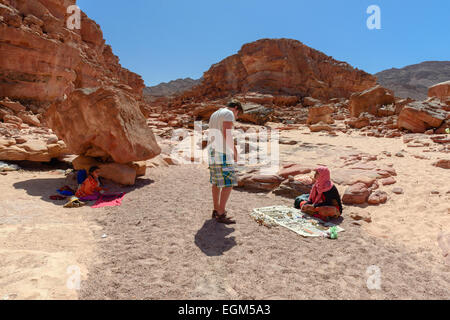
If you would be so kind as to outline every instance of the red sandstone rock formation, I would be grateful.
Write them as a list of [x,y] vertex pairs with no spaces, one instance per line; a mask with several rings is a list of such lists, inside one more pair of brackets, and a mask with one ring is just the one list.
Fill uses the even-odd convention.
[[398,127],[401,129],[407,129],[414,133],[423,133],[429,129],[434,128],[438,128],[442,125],[449,115],[449,112],[444,110],[444,105],[438,101],[430,99],[422,102],[413,102],[405,106],[400,113],[398,120]]
[[438,97],[443,102],[447,104],[448,105],[450,105],[450,81],[446,81],[435,85],[429,88],[428,95],[430,97]]
[[373,115],[378,115],[378,109],[383,106],[393,104],[395,103],[395,98],[392,92],[378,85],[374,87],[362,92],[352,94],[350,101],[350,113],[352,117],[358,117],[362,113],[367,112]]
[[183,95],[183,99],[199,100],[214,99],[247,92],[255,92],[279,95],[285,95],[305,97],[309,96],[323,100],[338,97],[348,98],[352,93],[364,91],[376,85],[376,78],[371,75],[352,67],[347,63],[338,61],[295,40],[287,39],[264,39],[244,45],[239,52],[214,65],[205,73],[202,83]]
[[160,151],[152,132],[148,127],[142,112],[143,108],[142,92],[144,84],[140,76],[121,67],[110,46],[106,45],[99,25],[81,12],[81,29],[70,30],[66,24],[68,6],[75,4],[75,0],[0,0],[0,100],[5,97],[21,102],[25,110],[10,100],[4,100],[0,109],[0,116],[5,124],[20,127],[24,123],[36,126],[41,125],[41,118],[47,109],[48,122],[58,135],[65,140],[70,150],[79,154],[108,158],[120,163],[149,159],[157,155]]
[[64,140],[71,151],[75,154],[104,158],[108,161],[110,156],[114,162],[124,164],[134,161],[140,161],[150,159],[158,155],[161,151],[139,108],[137,101],[129,94],[123,91],[108,87],[95,89],[77,89],[62,103],[53,104],[47,113],[48,123],[58,136]]
[[108,84],[114,83],[131,92],[141,99],[144,84],[140,76],[121,67],[118,58],[113,54],[110,46],[106,45],[100,27],[82,12],[81,30],[70,30],[66,27],[67,7],[75,3],[75,0],[36,0],[32,1],[24,0],[1,0],[0,16],[4,19],[0,19],[0,96],[31,103],[46,107],[55,101],[61,99],[76,88],[99,87]]

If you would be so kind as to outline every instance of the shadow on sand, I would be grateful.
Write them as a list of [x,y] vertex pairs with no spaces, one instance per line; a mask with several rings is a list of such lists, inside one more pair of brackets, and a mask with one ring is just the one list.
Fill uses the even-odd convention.
[[[60,205],[66,203],[63,201],[56,201],[49,199],[50,196],[58,194],[57,190],[65,186],[67,182],[65,178],[48,178],[44,179],[32,179],[18,182],[13,185],[15,189],[22,189],[26,191],[29,196],[36,197],[40,197],[44,201],[52,203],[56,205]],[[154,183],[154,181],[150,179],[144,178],[138,178],[134,186],[120,186],[112,182],[108,181],[104,181],[106,187],[111,189],[112,192],[118,192],[118,191],[127,193],[127,194],[144,187]]]
[[199,230],[195,236],[195,243],[201,250],[204,254],[211,257],[216,256],[221,256],[225,252],[231,250],[237,244],[235,238],[236,237],[226,237],[235,231],[235,228],[230,228],[223,224],[218,223],[212,219],[205,222],[201,229]]

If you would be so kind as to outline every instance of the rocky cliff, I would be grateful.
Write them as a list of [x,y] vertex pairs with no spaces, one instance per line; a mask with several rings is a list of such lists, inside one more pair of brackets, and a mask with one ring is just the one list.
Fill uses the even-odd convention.
[[[101,157],[103,161],[127,165],[131,162],[149,159],[157,155],[160,151],[153,134],[146,124],[145,118],[142,112],[144,82],[140,76],[122,67],[110,46],[105,44],[100,26],[81,12],[79,29],[70,28],[66,21],[72,16],[73,12],[68,13],[68,7],[75,4],[75,0],[0,0],[0,100],[4,98],[0,113],[3,129],[28,130],[30,123],[50,127],[66,144],[69,152],[81,155]],[[25,110],[11,110],[12,102],[22,106]],[[29,122],[25,127],[17,118]],[[31,121],[34,115],[38,121]]]
[[309,96],[323,100],[333,98],[349,98],[352,93],[364,91],[376,85],[376,78],[366,72],[353,68],[347,63],[338,61],[295,40],[289,39],[264,39],[251,43],[245,44],[239,52],[214,65],[204,74],[204,78],[201,84],[195,87],[184,95],[187,99],[192,98],[196,100],[220,98],[240,93],[255,92],[278,95],[287,95],[303,97]]
[[75,0],[0,0],[0,96],[20,101],[28,105],[46,108],[56,100],[60,100],[76,88],[95,87],[100,87],[106,84],[119,85],[139,99],[142,97],[143,81],[140,76],[121,67],[119,60],[112,52],[111,46],[105,44],[100,26],[81,12],[81,28],[72,30],[66,28],[67,10],[68,6],[75,4]]

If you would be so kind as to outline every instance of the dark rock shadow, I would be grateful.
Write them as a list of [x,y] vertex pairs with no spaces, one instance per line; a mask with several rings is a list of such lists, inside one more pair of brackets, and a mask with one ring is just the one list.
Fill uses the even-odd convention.
[[46,172],[58,170],[64,170],[71,169],[72,165],[71,164],[54,158],[49,162],[42,162],[20,161],[6,161],[9,163],[18,165],[21,169],[28,171],[35,172]]
[[56,178],[52,179],[50,178],[48,179],[34,179],[23,181],[18,182],[13,185],[15,189],[21,189],[26,191],[29,196],[36,197],[41,197],[42,201],[50,202],[56,205],[60,205],[66,203],[63,201],[54,201],[49,199],[50,196],[59,194],[55,191],[65,185],[65,178]]
[[[52,203],[59,206],[64,204],[66,200],[56,201],[48,198],[53,195],[58,195],[57,190],[65,186],[67,182],[65,178],[48,178],[46,179],[32,179],[18,182],[13,185],[15,189],[21,189],[26,191],[28,195],[35,197],[40,197],[44,201]],[[123,186],[119,185],[107,180],[103,180],[104,186],[108,188],[111,193],[116,192],[121,192],[130,193],[134,191],[147,186],[155,182],[151,179],[145,178],[138,178],[134,186]]]
[[200,250],[206,255],[211,257],[216,256],[221,256],[225,252],[231,250],[237,244],[235,238],[236,237],[226,237],[235,231],[235,228],[230,228],[223,224],[218,223],[212,219],[207,221],[206,221],[202,227],[195,236],[195,243]]

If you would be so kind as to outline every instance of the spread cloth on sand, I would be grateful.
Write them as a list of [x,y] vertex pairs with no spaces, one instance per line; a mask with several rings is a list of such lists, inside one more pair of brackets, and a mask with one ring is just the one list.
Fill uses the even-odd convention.
[[268,226],[273,226],[280,225],[304,237],[318,237],[327,236],[327,231],[332,227],[336,227],[338,233],[346,230],[330,222],[324,222],[319,219],[306,214],[297,209],[284,206],[272,206],[270,207],[255,209],[249,215],[259,223]]

